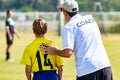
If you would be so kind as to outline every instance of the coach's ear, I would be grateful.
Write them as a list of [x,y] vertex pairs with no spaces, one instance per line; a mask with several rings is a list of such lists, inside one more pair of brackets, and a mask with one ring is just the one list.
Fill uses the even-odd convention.
[[70,17],[68,13],[64,10],[63,12],[64,14],[65,19],[68,21],[70,20]]

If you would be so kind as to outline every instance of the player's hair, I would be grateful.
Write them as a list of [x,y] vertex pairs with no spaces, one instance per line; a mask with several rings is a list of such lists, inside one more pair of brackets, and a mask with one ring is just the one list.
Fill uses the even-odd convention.
[[11,10],[7,10],[6,13],[9,14]]
[[11,10],[7,10],[6,13],[7,17],[9,17],[9,13],[10,15]]
[[78,13],[78,11],[74,12],[69,12],[64,9],[63,10],[67,13],[68,13],[69,16],[72,17]]
[[33,32],[38,35],[44,35],[47,31],[47,26],[48,28],[46,20],[42,19],[35,19],[33,23]]

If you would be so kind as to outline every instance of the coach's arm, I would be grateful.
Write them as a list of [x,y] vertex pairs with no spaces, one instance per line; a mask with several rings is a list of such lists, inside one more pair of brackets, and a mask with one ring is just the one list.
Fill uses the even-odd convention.
[[[67,48],[68,49],[60,50],[59,50],[55,48],[53,49],[55,53],[56,54],[62,57],[69,58],[70,58],[73,52],[72,50]],[[48,52],[46,53],[50,53],[49,50],[47,50]]]
[[[45,44],[42,46],[39,47],[42,48],[42,49],[45,53],[50,54],[58,55],[62,57],[70,58],[73,52],[73,50],[68,48],[67,48],[63,50],[58,50],[57,48],[49,46]],[[42,47],[45,46],[47,47]]]

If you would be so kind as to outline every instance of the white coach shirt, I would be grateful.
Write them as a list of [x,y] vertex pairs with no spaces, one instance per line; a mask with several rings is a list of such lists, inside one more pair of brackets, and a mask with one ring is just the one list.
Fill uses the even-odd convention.
[[109,61],[104,47],[102,41],[99,29],[95,21],[91,15],[82,16],[78,14],[76,14],[76,15],[72,17],[68,23],[63,27],[62,32],[63,45],[63,49],[69,48],[70,49],[74,50],[75,54],[75,59],[77,75],[78,77],[88,74],[92,73],[99,70],[110,66],[110,62]]

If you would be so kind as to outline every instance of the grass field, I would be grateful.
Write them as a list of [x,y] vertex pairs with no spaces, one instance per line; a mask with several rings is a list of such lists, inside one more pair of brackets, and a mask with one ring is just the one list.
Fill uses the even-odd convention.
[[[20,39],[17,39],[15,36],[13,47],[12,45],[11,52],[11,56],[14,60],[15,58],[15,62],[11,63],[12,62],[6,62],[5,59],[5,52],[6,44],[5,35],[4,33],[0,33],[0,80],[26,80],[26,77],[24,71],[24,65],[19,64],[21,56],[26,45],[34,39],[34,35],[31,33],[21,33],[21,35]],[[120,80],[120,67],[119,69],[120,65],[120,36],[118,33],[117,35],[113,34],[114,35],[108,35],[107,37],[103,36],[102,36],[105,47],[108,53],[109,58],[112,66],[113,76],[114,76],[114,80]],[[76,76],[76,74],[74,62],[74,58],[73,56],[69,59],[64,59],[65,63],[64,69],[63,80],[75,80]],[[62,45],[61,44],[62,42],[61,37],[60,37],[53,33],[51,33],[46,36],[51,39],[57,44],[60,49]]]

